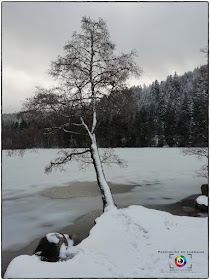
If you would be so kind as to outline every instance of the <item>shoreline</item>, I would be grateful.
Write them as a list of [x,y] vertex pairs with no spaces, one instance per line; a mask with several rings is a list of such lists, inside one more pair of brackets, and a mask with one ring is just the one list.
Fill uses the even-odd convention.
[[[101,215],[102,213],[102,209],[100,210],[96,210],[92,211],[87,214],[81,216],[74,221],[74,223],[59,230],[60,233],[73,235],[74,237],[74,244],[77,245],[84,239],[88,237],[90,231],[93,227],[95,224],[95,219]],[[2,274],[1,273],[2,279],[8,266],[11,261],[16,257],[20,255],[32,255],[36,248],[41,238],[41,235],[40,237],[36,239],[31,242],[26,246],[20,249],[12,251],[13,250],[8,250],[2,251],[2,258],[1,262],[2,262],[1,270]]]
[[[89,233],[95,224],[95,219],[102,214],[102,209],[98,209],[81,216],[74,221],[74,223],[59,230],[60,233],[73,235],[74,243],[76,245],[89,236]],[[196,194],[185,198],[176,203],[171,204],[153,205],[149,205],[143,206],[147,208],[158,210],[170,213],[174,215],[194,217],[207,217],[208,213],[201,215],[199,210],[194,208],[194,202],[197,197],[202,194]],[[36,239],[26,246],[25,247],[15,251],[9,250],[2,251],[2,279],[5,272],[10,262],[16,257],[20,255],[32,255],[34,251],[37,246],[41,236]],[[127,207],[129,206],[124,206]],[[123,208],[125,207],[120,207]]]

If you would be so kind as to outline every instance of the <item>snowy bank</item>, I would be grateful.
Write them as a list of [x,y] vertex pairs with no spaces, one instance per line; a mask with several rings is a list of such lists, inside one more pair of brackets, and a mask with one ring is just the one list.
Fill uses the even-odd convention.
[[206,195],[203,195],[199,196],[196,200],[196,201],[198,204],[208,206],[208,197]]
[[[31,256],[25,255],[15,258],[10,264],[5,274],[5,278],[170,278],[203,278],[208,277],[208,222],[207,218],[196,218],[175,216],[164,212],[145,208],[141,206],[131,206],[124,209],[114,209],[105,213],[100,217],[96,219],[96,226],[90,231],[90,236],[75,247],[76,254],[73,258],[66,261],[54,263],[41,262],[38,256]],[[175,258],[183,255],[186,261],[186,265],[179,267],[175,264]]]

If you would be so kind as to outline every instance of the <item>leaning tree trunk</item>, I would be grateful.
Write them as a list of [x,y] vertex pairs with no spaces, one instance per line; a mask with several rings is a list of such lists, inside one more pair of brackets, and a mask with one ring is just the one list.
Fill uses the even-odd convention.
[[97,146],[96,140],[95,138],[95,134],[93,134],[91,149],[91,157],[93,161],[94,166],[97,178],[97,182],[100,189],[103,203],[103,210],[106,211],[116,207],[113,198],[110,188],[106,180],[101,162],[100,157]]
[[94,131],[96,124],[96,112],[94,112],[93,115],[93,122],[92,129],[91,132],[81,116],[81,122],[83,126],[84,126],[88,133],[91,141],[91,145],[90,150],[91,156],[95,170],[97,178],[97,182],[101,192],[103,204],[103,210],[106,211],[116,207],[115,203],[114,202],[110,188],[106,181],[102,165],[99,154],[95,135]]

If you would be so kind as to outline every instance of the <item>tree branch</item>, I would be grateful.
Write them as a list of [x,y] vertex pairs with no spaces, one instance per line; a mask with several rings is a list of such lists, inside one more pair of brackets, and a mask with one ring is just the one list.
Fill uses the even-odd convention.
[[64,157],[60,157],[58,158],[53,162],[51,162],[47,167],[46,165],[45,171],[46,173],[50,173],[54,167],[57,167],[62,169],[63,168],[62,165],[70,161],[74,158],[78,156],[80,156],[90,152],[90,149],[86,149],[86,150],[79,152],[73,152],[69,154],[66,152]]
[[93,140],[93,136],[90,131],[88,127],[84,121],[82,117],[80,118],[81,120],[81,122],[83,126],[84,126],[88,133],[91,139],[92,140]]

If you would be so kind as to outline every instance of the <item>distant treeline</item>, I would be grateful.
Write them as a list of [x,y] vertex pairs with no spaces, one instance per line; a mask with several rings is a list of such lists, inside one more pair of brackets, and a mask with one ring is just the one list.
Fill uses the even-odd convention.
[[[157,80],[149,86],[127,88],[119,92],[113,92],[109,96],[105,96],[98,101],[98,123],[96,131],[99,147],[161,147],[165,146],[174,147],[208,147],[208,65],[204,65],[191,72],[188,72],[181,76],[176,74],[168,76],[166,80],[159,83]],[[5,114],[2,118],[2,143],[3,149],[47,148],[78,147],[88,147],[86,138],[82,131],[78,127],[77,134],[66,133],[62,130],[57,128],[56,133],[49,134],[46,128],[54,126],[59,127],[65,123],[62,117],[46,115],[39,117],[29,118],[23,114]],[[74,129],[73,124],[68,124],[68,130]],[[88,103],[87,106],[87,122],[90,117],[88,113]]]

